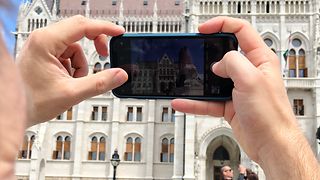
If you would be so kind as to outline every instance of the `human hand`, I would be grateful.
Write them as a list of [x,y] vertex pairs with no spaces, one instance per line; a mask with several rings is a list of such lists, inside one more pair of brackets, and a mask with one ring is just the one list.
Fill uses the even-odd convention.
[[[224,56],[222,60],[215,64],[212,69],[215,74],[224,77],[228,77],[232,79],[234,83],[234,88],[232,94],[232,101],[224,102],[217,102],[186,100],[178,99],[172,101],[172,107],[178,111],[189,113],[222,117],[231,125],[235,137],[241,146],[250,158],[260,164],[265,171],[268,177],[275,178],[282,173],[289,175],[284,177],[291,178],[299,178],[301,174],[306,174],[302,166],[300,171],[291,172],[290,169],[298,169],[292,165],[300,161],[305,161],[302,156],[308,154],[308,161],[304,164],[311,164],[314,168],[317,164],[310,148],[303,134],[299,128],[288,99],[280,71],[280,62],[276,54],[267,47],[256,31],[251,26],[248,22],[239,19],[224,17],[216,17],[199,26],[199,32],[205,34],[219,32],[226,32],[235,33],[243,54],[235,51],[231,51]],[[297,144],[304,149],[303,155],[295,150]],[[285,163],[279,168],[279,161]],[[296,158],[291,157],[294,153]],[[295,160],[290,162],[286,159]]]
[[246,167],[242,166],[244,165],[239,164],[238,169],[239,173],[245,175],[246,175]]
[[123,27],[107,22],[95,20],[91,20],[79,15],[61,21],[44,28],[36,30],[30,34],[29,38],[25,44],[17,59],[17,64],[21,72],[24,81],[26,85],[30,104],[29,113],[29,126],[52,119],[66,110],[85,99],[98,95],[123,84],[127,79],[127,74],[121,69],[109,69],[92,75],[86,76],[88,72],[88,67],[86,58],[80,45],[75,42],[85,37],[93,41],[97,51],[101,56],[108,56],[107,43],[107,35],[114,36],[125,33]]
[[24,88],[21,77],[17,68],[14,63],[13,59],[9,54],[2,39],[0,34],[0,81],[2,85],[0,87],[0,92],[1,96],[0,101],[0,168],[1,166],[0,175],[0,179],[14,179],[14,172],[15,162],[18,150],[21,144],[25,128],[26,118],[27,120],[26,101],[25,88]]

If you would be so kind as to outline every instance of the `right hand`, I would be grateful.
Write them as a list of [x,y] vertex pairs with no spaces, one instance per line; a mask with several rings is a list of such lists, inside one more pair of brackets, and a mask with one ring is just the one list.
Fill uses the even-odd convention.
[[[199,32],[205,34],[219,32],[224,32],[235,33],[243,54],[236,51],[232,51],[226,54],[223,59],[215,64],[212,69],[214,73],[222,77],[228,77],[232,79],[234,83],[234,88],[232,94],[232,100],[227,102],[194,101],[194,100],[177,99],[172,101],[172,107],[178,111],[189,113],[222,117],[231,125],[235,137],[243,149],[250,158],[260,164],[265,171],[268,178],[275,179],[283,173],[287,179],[298,179],[303,175],[316,174],[320,170],[312,171],[305,167],[319,167],[310,147],[298,125],[292,110],[280,72],[280,61],[277,56],[264,42],[256,31],[251,26],[247,21],[228,17],[216,17],[199,26]],[[301,150],[297,150],[297,144]]]

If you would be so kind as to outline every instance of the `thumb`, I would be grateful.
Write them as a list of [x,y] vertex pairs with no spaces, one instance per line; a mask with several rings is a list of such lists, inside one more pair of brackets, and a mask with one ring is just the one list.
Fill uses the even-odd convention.
[[226,53],[223,58],[212,66],[212,71],[217,75],[226,78],[231,78],[234,83],[234,86],[237,87],[245,86],[248,87],[253,81],[254,83],[257,78],[258,74],[260,74],[259,70],[243,55],[239,52],[237,51],[231,51],[227,53]]
[[121,85],[127,81],[128,77],[127,73],[123,70],[119,68],[111,68],[113,69],[108,69],[95,74],[75,79],[74,80],[72,84],[72,85],[74,89],[74,94],[75,100],[79,102],[85,99],[104,93]]

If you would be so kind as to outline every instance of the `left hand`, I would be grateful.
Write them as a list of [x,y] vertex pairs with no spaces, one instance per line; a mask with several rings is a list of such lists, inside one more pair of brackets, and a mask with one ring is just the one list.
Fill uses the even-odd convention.
[[1,81],[0,92],[1,95],[0,100],[0,166],[0,179],[14,179],[14,173],[15,161],[17,156],[17,152],[21,144],[25,128],[25,124],[27,119],[25,87],[23,85],[21,77],[17,68],[14,63],[14,61],[6,48],[3,40],[0,34],[0,83]]
[[88,19],[79,15],[61,21],[57,23],[44,28],[33,31],[24,46],[17,59],[17,63],[27,88],[27,92],[29,99],[29,119],[28,126],[47,121],[54,118],[68,109],[72,106],[86,99],[108,91],[124,83],[127,79],[127,75],[123,69],[109,69],[92,75],[86,76],[88,72],[88,67],[86,58],[80,45],[75,43],[84,37],[94,41],[97,52],[103,56],[108,56],[107,43],[107,35],[116,36],[124,33],[124,28],[109,22]]

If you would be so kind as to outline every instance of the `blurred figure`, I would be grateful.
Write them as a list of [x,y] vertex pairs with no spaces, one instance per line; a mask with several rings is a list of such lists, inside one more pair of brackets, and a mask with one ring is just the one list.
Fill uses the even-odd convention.
[[257,174],[250,169],[249,169],[244,166],[240,164],[238,168],[239,172],[239,175],[238,180],[246,180],[244,179],[251,180],[257,180],[259,179]]
[[233,171],[230,166],[226,165],[222,167],[220,171],[221,173],[220,180],[232,180],[233,178]]

